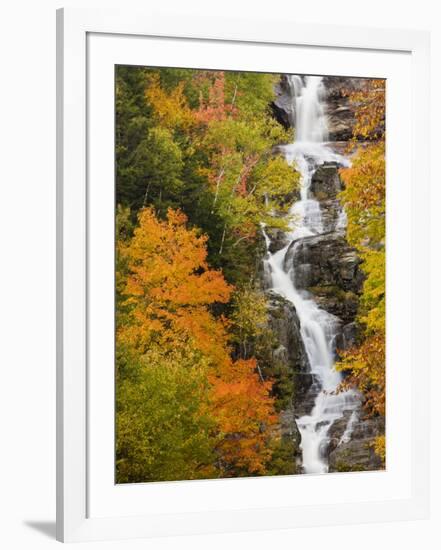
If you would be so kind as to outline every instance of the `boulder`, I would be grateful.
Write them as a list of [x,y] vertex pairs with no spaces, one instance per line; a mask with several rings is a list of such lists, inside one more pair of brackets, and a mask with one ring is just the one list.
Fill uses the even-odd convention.
[[334,421],[329,430],[328,434],[329,442],[327,451],[330,453],[336,449],[340,442],[345,432],[349,422],[352,414],[352,410],[346,410],[341,417]]
[[342,183],[338,171],[338,165],[335,163],[325,163],[320,165],[313,175],[311,181],[310,191],[312,192],[316,199],[320,201],[330,199],[336,199],[337,195],[342,189]]
[[287,245],[289,241],[285,232],[279,229],[267,228],[266,232],[270,240],[269,251],[273,254]]
[[344,231],[345,227],[343,226],[340,227],[340,221],[342,210],[339,200],[335,199],[330,199],[328,200],[321,200],[320,205],[322,221],[324,232],[331,232],[339,230]]
[[312,293],[316,303],[324,310],[339,318],[343,325],[341,328],[341,346],[337,344],[337,348],[344,349],[348,348],[348,343],[353,341],[353,335],[349,327],[355,326],[353,322],[356,316],[359,302],[359,298],[357,294],[351,291],[345,291],[336,286],[329,285],[323,286],[308,287],[308,292]]
[[330,442],[329,449],[329,471],[334,472],[357,471],[365,471],[380,470],[384,468],[381,459],[374,451],[374,444],[376,437],[384,433],[384,419],[380,417],[370,417],[358,420],[355,424],[349,441],[345,442],[341,442],[341,438],[344,432],[350,413],[347,413],[340,419],[334,422],[329,431]]
[[364,275],[360,268],[361,261],[354,248],[350,247],[341,232],[332,232],[304,238],[291,244],[285,258],[285,269],[293,274],[294,283],[298,289],[313,289],[319,287],[336,287],[342,291],[346,292],[350,291],[356,294],[360,292],[364,279]]

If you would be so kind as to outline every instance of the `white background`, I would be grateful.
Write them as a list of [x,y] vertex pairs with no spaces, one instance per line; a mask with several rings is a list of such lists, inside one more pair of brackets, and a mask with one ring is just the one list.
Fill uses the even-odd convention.
[[[0,545],[9,549],[21,548],[44,549],[54,546],[55,486],[55,8],[65,5],[83,5],[80,1],[22,0],[14,5],[2,6],[0,110],[1,191],[0,230],[2,267],[0,271],[1,304],[0,331],[2,344],[0,351],[2,373],[0,400]],[[432,338],[435,343],[439,340],[440,279],[439,238],[441,234],[439,174],[440,128],[441,24],[437,10],[438,0],[393,1],[316,0],[302,3],[298,0],[278,0],[277,4],[262,0],[223,0],[216,2],[189,0],[145,1],[125,0],[124,7],[145,7],[149,3],[163,13],[174,10],[188,14],[215,14],[245,17],[249,13],[266,19],[291,18],[299,22],[344,24],[425,29],[432,30],[432,236]],[[256,550],[272,547],[342,550],[355,547],[359,550],[387,547],[437,549],[441,539],[440,410],[438,406],[441,377],[433,345],[432,362],[432,517],[429,521],[264,532],[214,536],[204,536],[124,542],[85,544],[81,547],[120,548],[183,549],[252,548]],[[121,6],[121,1],[89,0],[87,6]]]

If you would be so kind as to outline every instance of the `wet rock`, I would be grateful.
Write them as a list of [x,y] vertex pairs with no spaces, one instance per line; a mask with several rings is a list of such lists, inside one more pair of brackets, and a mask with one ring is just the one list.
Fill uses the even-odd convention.
[[[342,343],[352,341],[349,329],[345,328],[352,325],[357,313],[359,300],[358,295],[351,291],[344,291],[340,288],[335,286],[318,286],[314,287],[309,287],[308,290],[313,296],[316,303],[324,310],[339,318],[345,324],[342,328],[341,339]],[[342,346],[336,345],[342,349],[346,349],[346,343]]]
[[316,399],[322,388],[318,379],[315,375],[311,375],[312,382],[307,391],[302,397],[302,398],[295,401],[294,406],[294,410],[295,418],[297,419],[310,414],[314,407]]
[[272,281],[271,274],[270,266],[267,263],[262,261],[259,269],[257,273],[259,278],[261,282],[262,288],[265,290],[271,288]]
[[[335,231],[339,228],[340,218],[342,210],[340,202],[336,199],[332,199],[328,200],[324,200],[320,201],[320,207],[321,211],[322,221],[324,232],[331,232]],[[339,229],[344,230],[344,226]]]
[[329,430],[328,434],[329,442],[328,449],[328,453],[330,453],[337,448],[345,432],[352,414],[351,410],[343,411],[343,415],[339,419],[335,420]]
[[338,171],[338,165],[335,163],[324,163],[316,170],[312,177],[310,190],[315,197],[319,201],[330,199],[336,199],[337,195],[342,189],[342,183]]
[[371,471],[379,470],[383,469],[380,458],[375,453],[372,445],[374,440],[366,439],[361,440],[352,440],[347,443],[339,445],[329,456],[329,472]]
[[268,253],[266,243],[263,234],[259,234],[258,245],[256,249],[255,267],[255,271],[258,283],[263,291],[271,288],[272,284],[271,272],[270,267],[265,260],[268,256]]
[[274,118],[283,126],[287,129],[293,126],[295,119],[295,114],[291,95],[286,75],[282,75],[280,81],[276,84],[274,89],[275,93],[275,98],[271,105]]
[[298,289],[309,289],[317,287],[336,287],[345,292],[351,291],[356,294],[360,293],[364,277],[363,273],[360,267],[361,261],[354,248],[350,247],[341,233],[337,232],[330,233],[304,238],[300,241],[295,241],[290,245],[285,258],[285,269],[295,273],[294,283]]
[[[359,328],[357,322],[349,322],[341,328],[341,332],[337,337],[336,346],[337,350],[346,350],[356,345],[358,334]],[[351,317],[355,318],[356,312],[356,308]]]
[[285,232],[281,230],[268,228],[266,232],[270,240],[269,250],[272,254],[283,248],[287,245],[289,241]]
[[267,294],[268,300],[268,323],[279,344],[274,348],[272,362],[276,367],[280,381],[280,391],[287,393],[291,403],[300,400],[307,392],[313,381],[307,356],[300,332],[300,323],[294,305],[270,290]]
[[[344,287],[347,288],[352,282],[356,282],[356,278],[358,267],[360,260],[354,250],[349,250],[340,256],[339,269],[339,275]],[[358,291],[359,287],[357,286],[353,288],[354,291]]]
[[359,420],[355,423],[354,428],[349,441],[345,442],[340,442],[345,429],[344,425],[349,417],[349,413],[345,413],[345,416],[341,419],[336,421],[330,429],[329,434],[331,442],[329,448],[329,471],[331,472],[383,470],[381,459],[374,453],[374,444],[376,437],[384,433],[384,419],[377,417],[370,417]]
[[281,430],[282,437],[287,437],[295,443],[296,447],[299,447],[301,440],[301,435],[296,423],[293,409],[291,408],[280,412],[279,416],[280,420]]

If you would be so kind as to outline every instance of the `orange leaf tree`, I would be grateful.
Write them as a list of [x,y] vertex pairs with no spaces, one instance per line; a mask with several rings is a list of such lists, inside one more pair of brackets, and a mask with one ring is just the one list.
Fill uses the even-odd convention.
[[[195,361],[201,365],[197,372],[205,371],[207,404],[201,403],[200,411],[213,419],[212,440],[217,475],[226,476],[264,473],[266,463],[271,455],[270,447],[271,427],[276,421],[273,406],[273,400],[270,396],[271,383],[260,381],[254,359],[232,361],[226,320],[213,314],[212,308],[217,303],[226,303],[230,298],[232,287],[226,283],[221,272],[210,269],[206,261],[206,237],[197,231],[186,227],[186,216],[180,211],[168,210],[167,220],[158,220],[152,208],[145,208],[139,212],[139,225],[135,230],[132,238],[118,244],[118,287],[121,294],[117,323],[117,348],[123,356],[138,358],[147,370],[146,359],[153,349],[166,350],[192,349]],[[121,361],[120,377],[125,379],[124,369],[131,369],[133,361]],[[201,477],[213,475],[207,465],[200,465],[198,472]],[[123,411],[124,398],[121,402]]]

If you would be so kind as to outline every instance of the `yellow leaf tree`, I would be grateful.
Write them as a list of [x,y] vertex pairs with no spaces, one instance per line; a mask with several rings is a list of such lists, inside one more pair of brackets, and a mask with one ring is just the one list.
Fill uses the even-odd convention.
[[[362,89],[348,95],[355,111],[356,120],[354,131],[355,138],[350,149],[355,150],[351,167],[339,170],[345,187],[340,197],[348,216],[348,241],[356,247],[363,262],[362,267],[366,277],[361,298],[358,318],[362,331],[358,345],[342,353],[342,358],[337,367],[348,374],[344,384],[356,386],[365,396],[365,408],[370,414],[385,416],[385,234],[385,102],[385,80],[367,80]],[[384,462],[385,458],[384,435],[379,435],[374,448]],[[365,140],[361,145],[357,138]]]

